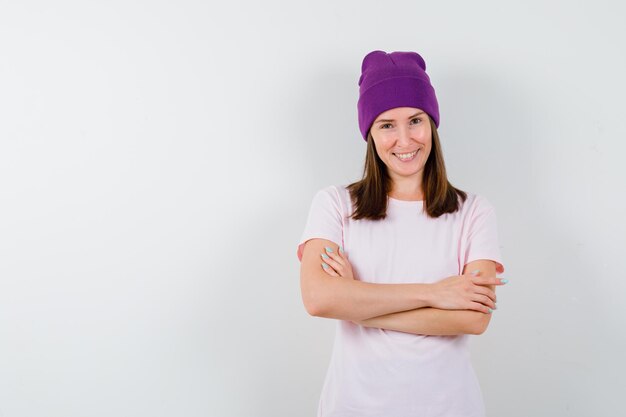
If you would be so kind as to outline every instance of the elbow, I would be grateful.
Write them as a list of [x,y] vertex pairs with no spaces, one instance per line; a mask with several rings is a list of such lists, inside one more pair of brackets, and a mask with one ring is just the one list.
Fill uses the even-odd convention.
[[304,276],[301,282],[301,291],[303,304],[308,314],[312,316],[325,318],[342,319],[348,319],[343,316],[346,310],[341,308],[338,299],[340,296],[339,292],[343,291],[336,285],[340,285],[338,280],[332,281],[334,278],[312,279]]
[[303,299],[303,303],[306,311],[310,316],[319,317],[322,315],[322,310],[319,305],[309,300],[308,301]]
[[475,335],[481,335],[485,332],[486,328],[487,327],[481,326],[474,326],[473,330],[472,328],[470,334]]
[[327,298],[322,294],[314,294],[303,297],[303,303],[308,314],[311,316],[323,318],[339,318],[337,311],[333,309],[333,306],[328,298]]
[[487,330],[491,317],[492,312],[488,314],[484,313],[478,313],[482,316],[475,320],[473,320],[470,326],[470,334],[477,335],[482,335]]
[[326,309],[323,302],[324,298],[319,292],[319,291],[312,288],[308,288],[302,290],[302,300],[306,311],[310,316],[319,317],[325,317],[325,313]]
[[310,316],[317,317],[330,318],[330,316],[324,306],[319,303],[317,303],[305,302],[304,305],[307,312]]

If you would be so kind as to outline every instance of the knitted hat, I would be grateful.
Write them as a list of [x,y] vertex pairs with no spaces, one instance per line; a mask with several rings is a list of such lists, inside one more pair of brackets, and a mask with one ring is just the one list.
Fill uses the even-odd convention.
[[424,60],[417,52],[395,52],[387,53],[378,49],[369,53],[364,57],[361,68],[362,73],[359,80],[360,94],[357,105],[359,127],[363,137],[366,141],[369,129],[376,118],[383,112],[396,107],[413,107],[422,109],[432,118],[436,126],[439,127],[439,111],[435,91],[426,72],[426,65]]

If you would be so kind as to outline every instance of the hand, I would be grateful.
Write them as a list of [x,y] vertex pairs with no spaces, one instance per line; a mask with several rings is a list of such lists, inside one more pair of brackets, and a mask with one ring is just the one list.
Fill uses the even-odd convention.
[[431,307],[454,310],[457,309],[474,310],[486,313],[489,313],[488,308],[495,309],[495,303],[496,299],[495,292],[485,285],[505,285],[501,278],[491,277],[480,277],[478,272],[475,276],[471,273],[465,275],[455,276],[451,276],[433,284],[432,291]]
[[[322,266],[325,272],[332,276],[354,280],[354,277],[352,267],[341,246],[338,251],[332,251],[332,248],[326,247],[325,253],[321,254],[322,262],[326,263],[329,266],[326,268]],[[328,258],[324,257],[325,254]],[[331,248],[331,251],[327,250]]]

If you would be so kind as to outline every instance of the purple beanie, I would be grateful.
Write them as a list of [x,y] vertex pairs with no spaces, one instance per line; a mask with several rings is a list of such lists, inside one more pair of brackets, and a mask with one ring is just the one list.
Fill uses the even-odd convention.
[[439,111],[435,91],[426,72],[426,65],[424,60],[417,52],[395,52],[387,53],[378,49],[369,53],[364,57],[361,69],[362,73],[359,80],[360,94],[357,105],[359,127],[365,141],[367,138],[367,134],[374,120],[382,113],[390,109],[398,107],[413,107],[422,109],[432,118],[436,126],[439,127]]

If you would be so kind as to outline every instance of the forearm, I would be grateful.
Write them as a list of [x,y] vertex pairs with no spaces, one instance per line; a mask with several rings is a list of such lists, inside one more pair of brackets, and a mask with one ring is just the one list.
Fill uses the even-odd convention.
[[428,307],[412,310],[393,313],[354,322],[367,327],[373,327],[421,335],[447,335],[470,334],[480,334],[486,326],[484,320],[489,320],[491,315],[477,311],[469,310],[447,310]]
[[398,284],[381,284],[365,282],[357,280],[350,280],[333,277],[327,277],[312,290],[311,297],[317,300],[315,316],[355,321],[363,320],[388,314],[427,307],[431,296],[431,284],[416,283]]

